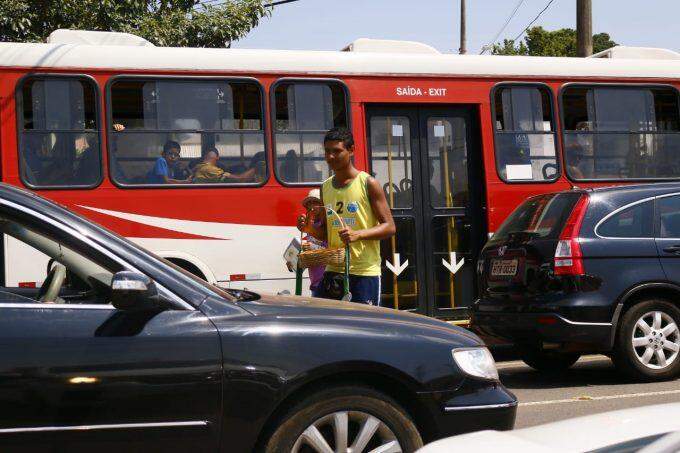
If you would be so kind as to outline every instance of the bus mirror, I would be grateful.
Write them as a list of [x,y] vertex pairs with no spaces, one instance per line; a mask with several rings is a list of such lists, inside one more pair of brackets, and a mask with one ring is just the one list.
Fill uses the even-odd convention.
[[128,271],[122,271],[114,274],[111,283],[111,302],[114,307],[121,310],[132,310],[136,311],[145,310],[158,310],[162,309],[162,305],[159,300],[157,288],[153,280],[145,275],[139,273]]

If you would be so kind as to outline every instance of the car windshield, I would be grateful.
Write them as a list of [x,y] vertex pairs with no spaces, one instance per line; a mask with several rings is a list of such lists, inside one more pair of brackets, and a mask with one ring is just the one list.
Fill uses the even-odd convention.
[[[145,249],[141,249],[135,244],[128,241],[132,245],[158,260],[178,271],[198,285],[211,291],[233,302],[240,300],[248,295],[235,294],[234,292],[210,283],[177,265],[176,264]],[[123,239],[127,241],[127,238],[121,238]]]
[[63,206],[57,205],[52,201],[30,194],[52,208],[58,209],[62,214],[64,219],[67,219],[75,224],[94,229],[125,245],[129,248],[134,249],[136,253],[144,255],[154,260],[159,261],[187,277],[187,282],[211,292],[232,302],[239,300],[241,297],[246,298],[255,299],[259,297],[255,294],[249,293],[245,293],[237,295],[223,289],[202,279],[146,249],[126,238],[86,218],[79,216]]
[[581,194],[577,192],[563,192],[542,195],[530,198],[518,207],[506,220],[492,237],[491,242],[506,241],[512,234],[524,234],[529,238],[556,239],[571,211]]
[[92,283],[96,280],[101,286],[106,287],[110,286],[111,280],[114,272],[121,269],[107,269],[78,252],[62,244],[11,219],[5,218],[0,218],[0,233],[6,234],[17,240],[25,247],[31,247],[37,252],[44,254],[48,258],[64,265],[71,272],[76,275],[84,281]]

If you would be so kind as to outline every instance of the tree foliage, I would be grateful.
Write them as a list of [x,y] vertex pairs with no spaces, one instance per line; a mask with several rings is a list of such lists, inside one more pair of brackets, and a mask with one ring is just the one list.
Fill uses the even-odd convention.
[[[533,27],[528,30],[524,39],[517,44],[512,40],[505,40],[501,43],[494,44],[492,48],[492,54],[497,55],[519,55],[542,56],[573,57],[577,57],[577,39],[576,30],[569,28],[565,28],[552,31],[544,30],[541,26]],[[593,35],[593,52],[596,53],[607,49],[617,45],[606,32]]]
[[260,18],[270,15],[271,9],[264,6],[263,0],[227,0],[221,1],[187,0],[0,0],[0,41],[29,42],[43,42],[52,31],[60,28],[125,32],[136,34],[159,46],[224,47],[244,36],[259,23]]

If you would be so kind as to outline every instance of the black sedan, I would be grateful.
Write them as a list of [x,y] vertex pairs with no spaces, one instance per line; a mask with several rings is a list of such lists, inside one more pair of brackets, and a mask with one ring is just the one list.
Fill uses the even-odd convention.
[[512,429],[517,401],[499,382],[493,359],[476,335],[427,317],[335,301],[267,296],[244,291],[226,291],[202,281],[132,243],[36,195],[0,183],[0,232],[7,252],[21,250],[22,254],[3,254],[5,272],[13,266],[40,266],[36,255],[49,260],[42,285],[35,289],[3,280],[0,297],[0,450],[121,451],[411,452],[429,440],[480,429]]

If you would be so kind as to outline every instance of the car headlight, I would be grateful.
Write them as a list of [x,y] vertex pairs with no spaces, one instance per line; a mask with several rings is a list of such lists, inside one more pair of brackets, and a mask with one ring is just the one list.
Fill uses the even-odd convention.
[[486,347],[475,347],[473,348],[461,348],[452,350],[452,355],[455,362],[463,372],[471,376],[485,379],[498,380],[499,378],[494,359],[489,351]]

